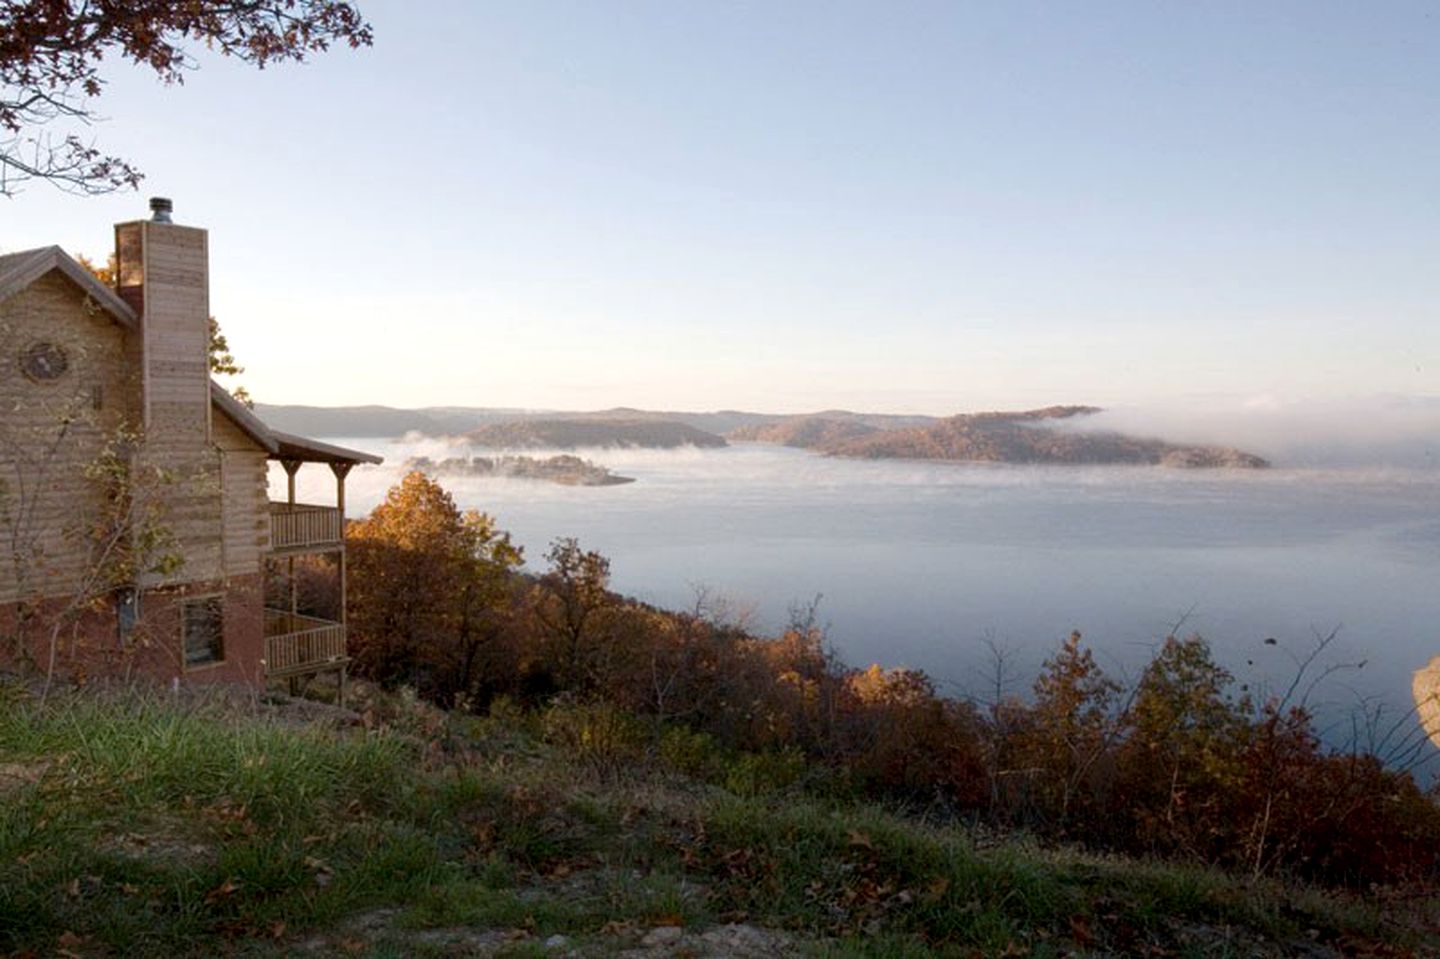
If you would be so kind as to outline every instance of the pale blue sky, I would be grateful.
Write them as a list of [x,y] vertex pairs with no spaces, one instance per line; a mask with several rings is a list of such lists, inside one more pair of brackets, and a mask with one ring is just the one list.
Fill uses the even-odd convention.
[[0,250],[57,242],[76,252],[104,253],[113,221],[144,215],[146,195],[172,195],[178,221],[211,229],[213,305],[259,399],[272,402],[773,409],[854,408],[939,412],[1060,402],[1146,404],[1205,394],[1291,398],[1440,393],[1440,8],[1432,3],[598,3],[369,2],[376,47],[264,72],[210,60],[178,90],[115,62],[96,135],[149,173],[140,195],[76,200],[39,185],[0,206]]

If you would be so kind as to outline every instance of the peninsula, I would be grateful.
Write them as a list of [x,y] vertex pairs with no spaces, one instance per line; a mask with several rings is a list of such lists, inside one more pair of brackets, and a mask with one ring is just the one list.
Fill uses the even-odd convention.
[[823,414],[788,418],[778,423],[739,428],[728,435],[732,440],[779,443],[835,456],[874,459],[915,459],[1026,464],[1153,465],[1177,468],[1267,468],[1270,464],[1260,456],[1224,446],[1180,445],[1108,431],[1067,428],[1057,424],[1102,412],[1092,406],[1054,406],[1028,411],[961,414],[922,425],[884,430],[854,419],[832,419]]

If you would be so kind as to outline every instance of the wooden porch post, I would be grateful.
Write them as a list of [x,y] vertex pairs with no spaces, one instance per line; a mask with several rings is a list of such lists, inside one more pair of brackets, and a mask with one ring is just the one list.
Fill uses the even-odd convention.
[[[301,466],[303,461],[292,459],[282,459],[280,462],[287,475],[287,504],[292,507],[296,504],[296,474]],[[295,558],[293,554],[287,558],[287,575],[290,597],[290,612],[292,616],[298,614],[298,592],[295,575]],[[293,628],[293,621],[287,629]]]
[[[346,519],[345,514],[345,481],[346,477],[355,464],[350,462],[331,462],[330,467],[336,479],[336,497],[340,526],[340,541],[338,557],[339,591],[339,621],[343,628],[347,621],[347,566],[345,536]],[[339,670],[337,704],[343,708],[346,694],[347,666],[342,664]],[[345,641],[348,649],[348,635]]]
[[287,482],[288,504],[293,506],[296,501],[296,484],[295,477],[298,470],[302,464],[302,460],[290,459],[281,459],[280,462],[287,475]]
[[347,571],[345,541],[345,481],[346,477],[355,464],[348,462],[331,462],[330,467],[336,478],[337,490],[336,497],[340,520],[339,577],[340,602],[339,607],[339,620],[342,625],[346,623]]

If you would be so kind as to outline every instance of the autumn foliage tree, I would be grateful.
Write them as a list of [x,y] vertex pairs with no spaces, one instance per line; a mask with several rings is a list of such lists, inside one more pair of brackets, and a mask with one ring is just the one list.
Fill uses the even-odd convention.
[[971,705],[938,695],[933,680],[922,671],[902,668],[887,669],[874,665],[846,676],[846,691],[850,694],[844,710],[853,718],[847,723],[847,766],[865,787],[903,797],[923,800],[940,799],[953,808],[974,809],[983,804],[988,792],[978,734],[978,717]]
[[512,572],[522,563],[522,552],[488,515],[474,510],[460,512],[449,493],[421,472],[410,472],[369,516],[346,527],[350,569],[349,614],[351,651],[360,672],[385,684],[411,683],[446,704],[474,694],[487,649],[493,646],[503,626]]
[[188,41],[261,68],[278,63],[303,61],[337,43],[359,48],[372,43],[372,31],[355,4],[330,0],[132,0],[125,2],[91,2],[87,0],[0,0],[0,195],[12,195],[25,181],[43,180],[78,193],[97,194],[137,186],[143,175],[129,160],[100,150],[82,133],[95,118],[93,102],[104,92],[103,62],[121,60],[150,69],[166,84],[180,84],[198,64],[184,47]]
[[1228,813],[1228,801],[1242,784],[1243,767],[1239,761],[1250,727],[1251,703],[1229,699],[1230,673],[1214,661],[1208,644],[1199,637],[1168,637],[1143,672],[1125,720],[1126,741],[1119,757],[1124,801],[1135,810],[1135,834],[1140,843],[1159,853],[1179,852],[1214,860],[1230,837],[1232,817]]
[[1092,817],[1102,813],[1103,801],[1114,776],[1112,751],[1120,735],[1117,712],[1121,687],[1096,664],[1092,651],[1084,646],[1080,632],[1072,632],[1056,654],[1046,661],[1034,685],[1033,720],[1019,737],[1019,759],[1029,812],[1063,834],[1076,817]]
[[575,538],[561,538],[553,543],[546,555],[549,569],[540,579],[531,595],[531,611],[549,650],[549,665],[560,687],[586,692],[595,685],[608,653],[614,653],[607,632],[613,624],[607,615],[619,604],[609,590],[610,576],[609,560],[597,552],[582,549]]

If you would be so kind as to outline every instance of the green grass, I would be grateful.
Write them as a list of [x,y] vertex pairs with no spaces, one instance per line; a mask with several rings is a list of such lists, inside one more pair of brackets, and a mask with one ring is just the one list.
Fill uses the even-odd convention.
[[541,742],[532,724],[437,717],[397,724],[405,733],[287,723],[272,712],[221,703],[184,705],[140,694],[67,698],[44,707],[0,689],[0,952],[162,956],[288,953],[300,942],[320,936],[320,954],[442,955],[448,946],[416,935],[425,930],[498,930],[511,934],[502,955],[541,955],[544,937],[564,933],[582,950],[603,954],[663,923],[696,929],[736,920],[786,931],[818,955],[851,956],[1126,954],[1283,955],[1294,941],[1393,942],[1423,951],[1440,949],[1427,909],[1240,879],[1193,867],[1110,859],[1013,840],[982,848],[963,829],[917,824],[880,809],[809,797],[795,789],[733,792],[641,766],[598,771]]

